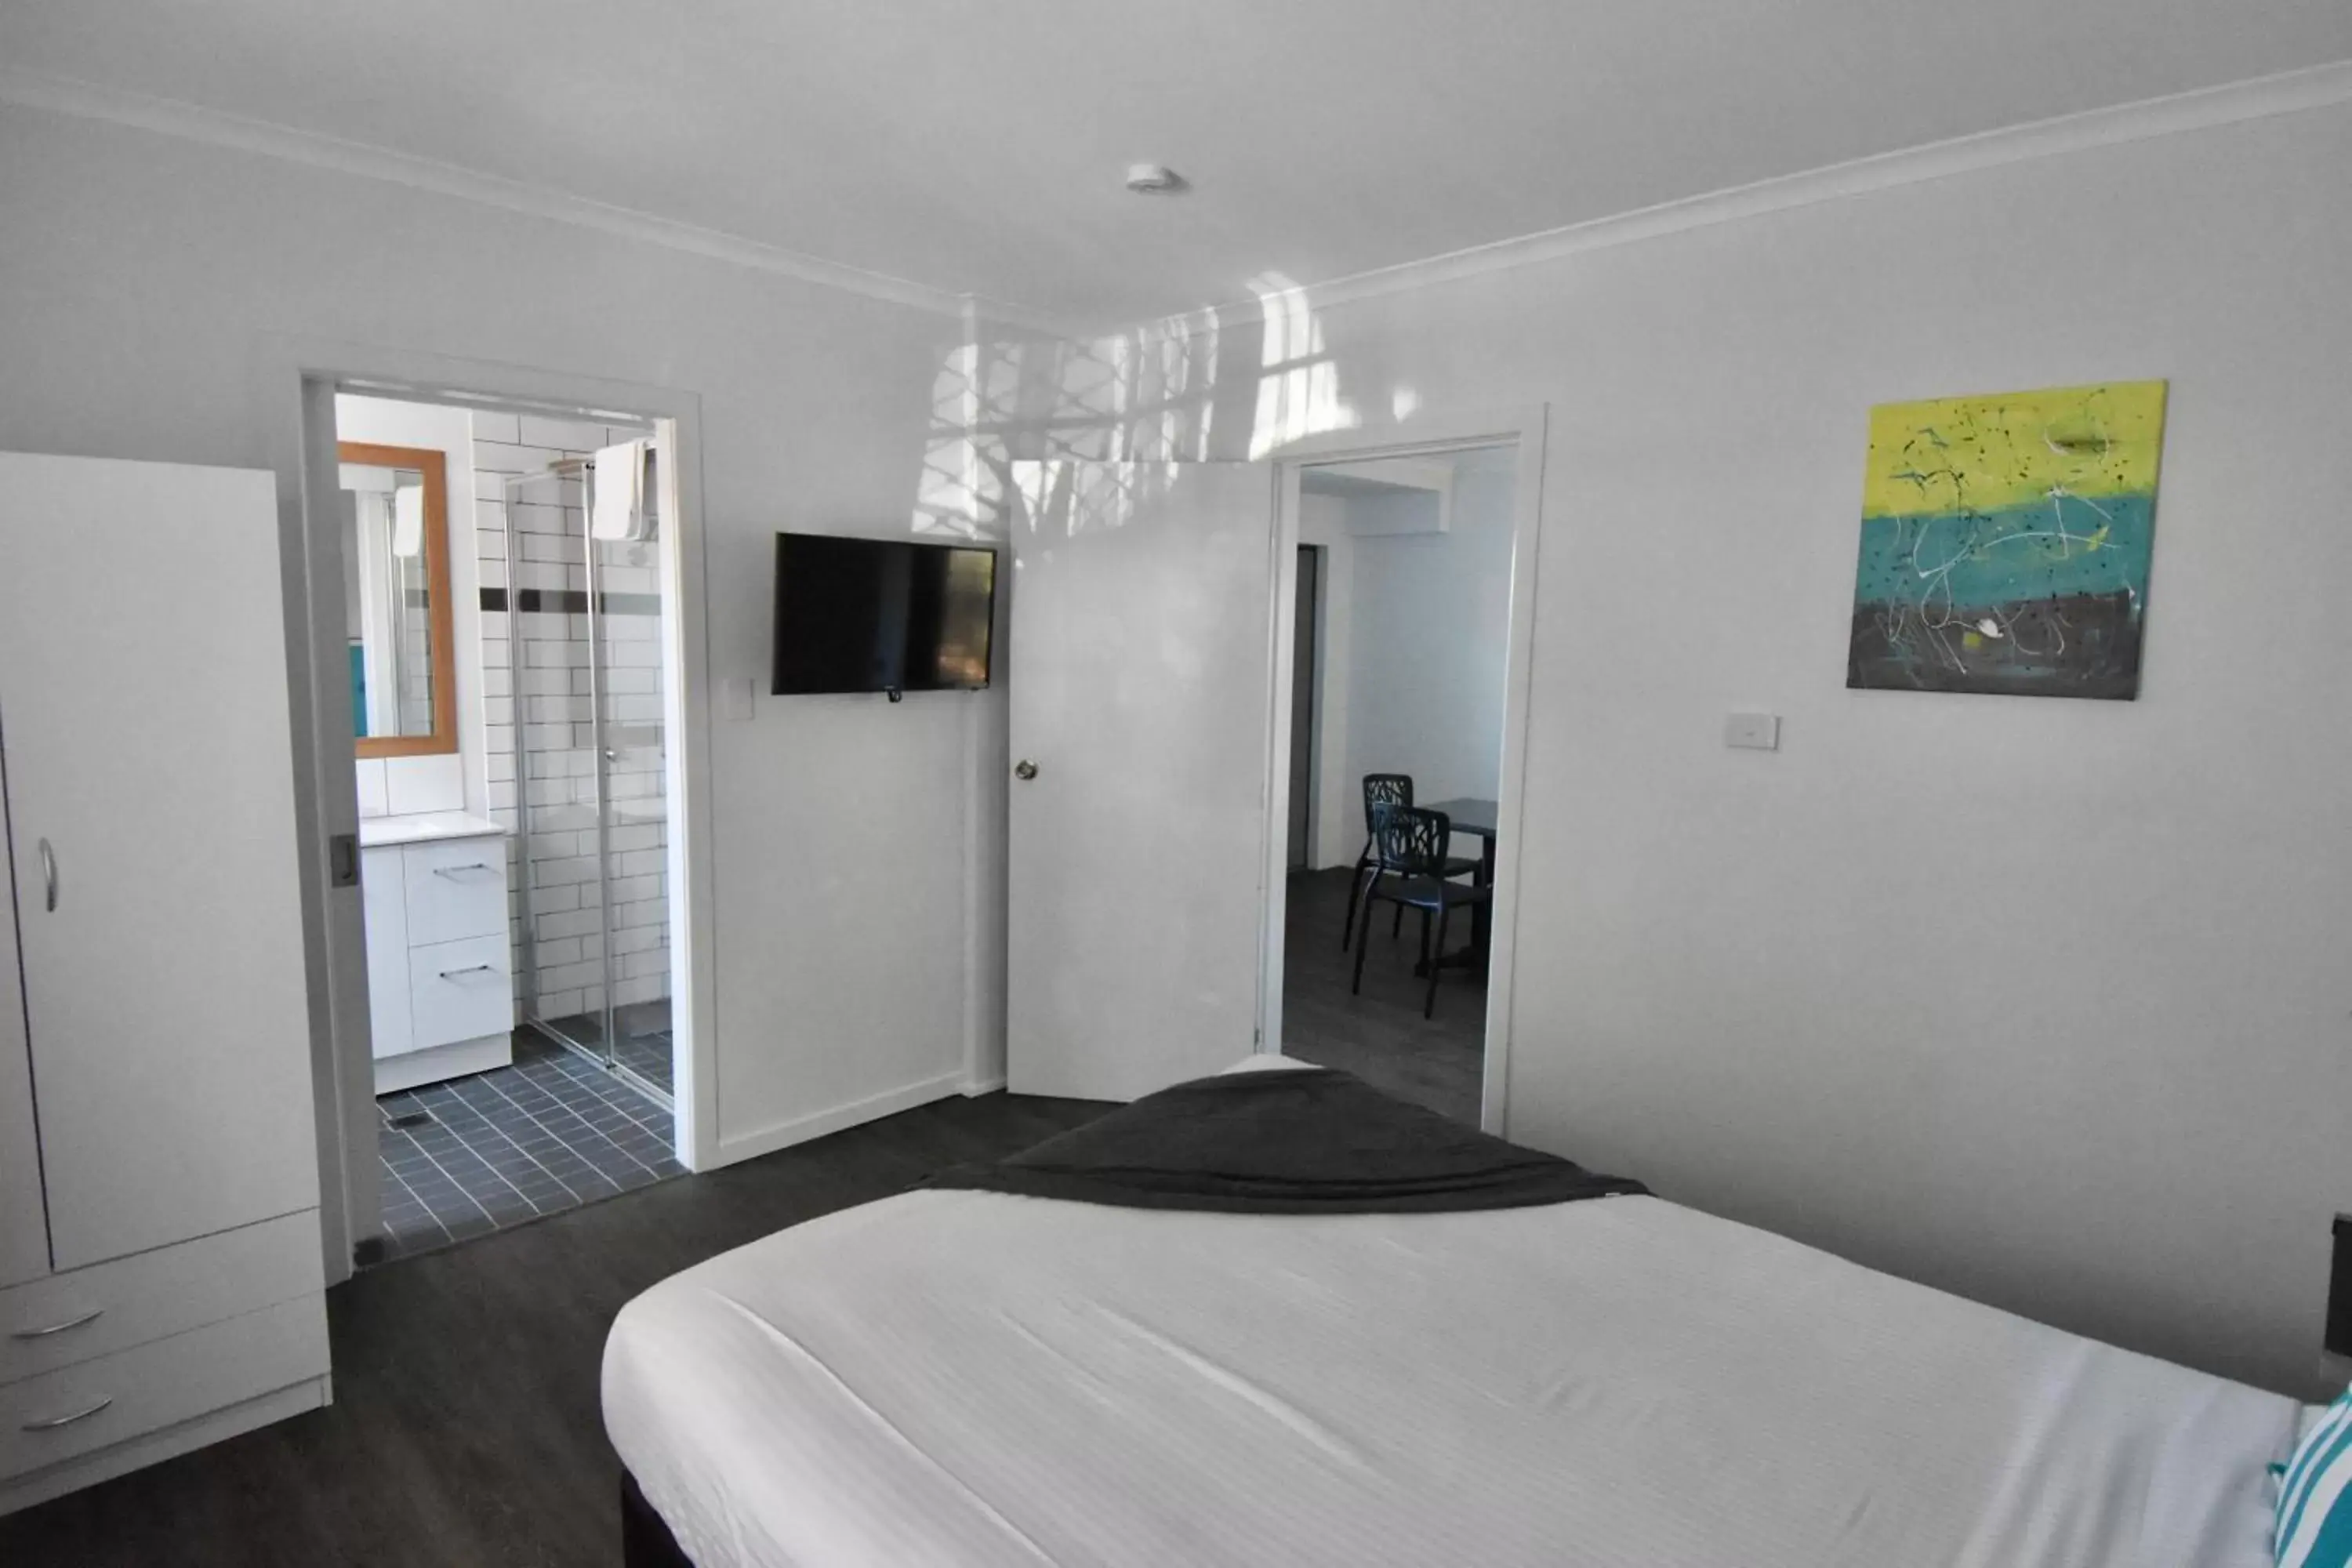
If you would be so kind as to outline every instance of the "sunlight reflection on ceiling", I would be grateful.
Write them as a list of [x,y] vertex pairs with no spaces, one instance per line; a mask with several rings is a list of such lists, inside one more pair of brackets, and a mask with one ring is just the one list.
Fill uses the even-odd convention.
[[1355,410],[1339,397],[1337,368],[1323,344],[1322,331],[1300,286],[1282,274],[1269,272],[1252,279],[1248,285],[1260,302],[1264,318],[1262,367],[1255,417],[1248,455],[1254,461],[1310,435],[1356,426]]
[[[976,540],[1004,539],[1016,510],[1036,526],[1038,518],[1066,504],[1071,532],[1121,527],[1173,483],[1179,463],[1228,458],[1262,458],[1308,436],[1358,426],[1358,412],[1339,395],[1339,374],[1306,296],[1289,278],[1269,272],[1250,282],[1263,316],[1256,363],[1230,365],[1240,395],[1249,395],[1244,377],[1255,378],[1255,406],[1244,450],[1233,429],[1217,450],[1216,398],[1221,353],[1241,358],[1249,342],[1213,311],[1086,342],[988,333],[949,353],[934,380],[928,441],[911,521],[914,533]],[[1408,414],[1418,399],[1400,388],[1391,404]],[[1056,459],[1119,466],[1097,474]],[[1045,460],[1044,468],[1016,464],[1015,458]]]

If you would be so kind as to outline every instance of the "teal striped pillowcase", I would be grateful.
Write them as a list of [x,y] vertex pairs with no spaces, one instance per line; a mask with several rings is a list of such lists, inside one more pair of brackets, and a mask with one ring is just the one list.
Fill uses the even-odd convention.
[[2294,1449],[2282,1479],[2274,1531],[2273,1552],[2276,1568],[2346,1568],[2352,1563],[2352,1390],[2347,1390],[2305,1434]]

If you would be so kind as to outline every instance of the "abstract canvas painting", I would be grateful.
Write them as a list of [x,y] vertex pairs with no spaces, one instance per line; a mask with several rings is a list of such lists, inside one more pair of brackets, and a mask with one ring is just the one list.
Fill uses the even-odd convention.
[[1849,658],[1848,687],[2127,700],[2137,697],[2167,384],[2155,380],[1885,405],[1873,409]]

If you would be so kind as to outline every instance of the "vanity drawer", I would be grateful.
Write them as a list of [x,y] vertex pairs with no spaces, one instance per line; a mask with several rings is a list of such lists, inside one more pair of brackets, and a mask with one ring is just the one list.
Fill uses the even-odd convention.
[[403,849],[405,889],[406,941],[412,948],[465,938],[507,933],[509,915],[506,879],[506,845],[501,837],[476,837],[446,842],[409,845]]
[[330,1364],[322,1295],[314,1294],[0,1387],[0,1477],[20,1476],[326,1374]]
[[307,1211],[26,1283],[0,1292],[0,1386],[322,1289],[322,1264],[317,1210]]
[[420,1050],[491,1034],[504,1034],[514,1026],[509,939],[502,921],[497,934],[414,948],[409,954],[414,1048]]

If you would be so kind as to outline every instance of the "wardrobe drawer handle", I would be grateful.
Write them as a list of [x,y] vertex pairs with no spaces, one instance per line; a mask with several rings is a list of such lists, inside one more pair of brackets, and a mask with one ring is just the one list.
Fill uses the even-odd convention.
[[100,1306],[79,1316],[43,1328],[12,1331],[11,1338],[20,1341],[35,1341],[87,1325],[103,1315],[105,1309]]
[[63,1427],[98,1415],[110,1406],[114,1401],[110,1395],[102,1397],[94,1404],[83,1409],[68,1415],[24,1424],[21,1429],[26,1432],[41,1432]]
[[458,866],[432,868],[434,875],[455,879],[467,872],[488,872],[493,868],[486,863],[478,862]]
[[447,980],[472,973],[495,972],[495,965],[488,963],[483,963],[453,970],[438,972],[439,977]]

